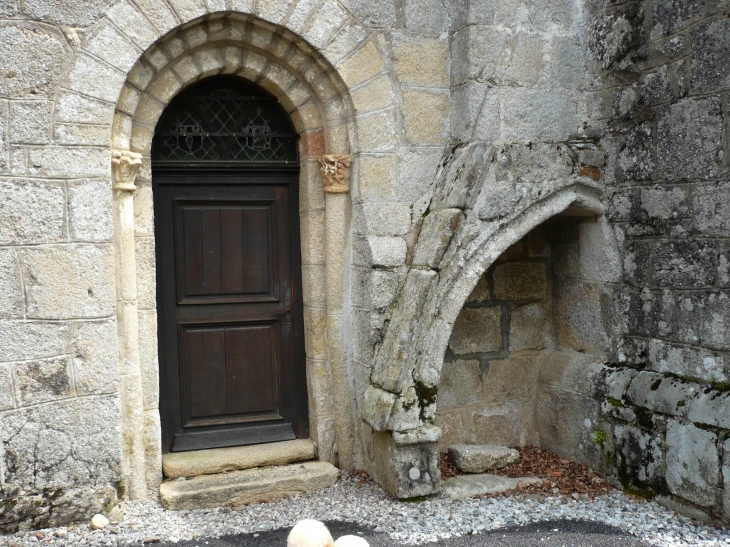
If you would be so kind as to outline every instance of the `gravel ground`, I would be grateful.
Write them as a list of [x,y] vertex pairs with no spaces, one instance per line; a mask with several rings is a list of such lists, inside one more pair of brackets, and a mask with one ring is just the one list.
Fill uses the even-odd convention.
[[351,521],[387,534],[398,543],[422,543],[484,531],[507,529],[536,522],[567,519],[592,521],[614,526],[651,545],[671,547],[730,545],[730,530],[713,528],[693,522],[655,504],[636,500],[617,492],[589,500],[567,496],[545,497],[539,496],[459,500],[432,499],[416,503],[401,502],[392,498],[374,483],[364,483],[356,476],[346,476],[333,487],[293,498],[249,506],[240,511],[217,509],[173,512],[164,510],[155,500],[126,503],[126,516],[121,524],[109,526],[103,530],[93,531],[87,525],[23,533],[11,536],[0,536],[0,547],[17,547],[29,545],[78,546],[109,546],[139,545],[146,541],[172,542],[195,539],[204,547],[206,538],[265,531],[290,526],[304,518],[315,518],[327,521]]

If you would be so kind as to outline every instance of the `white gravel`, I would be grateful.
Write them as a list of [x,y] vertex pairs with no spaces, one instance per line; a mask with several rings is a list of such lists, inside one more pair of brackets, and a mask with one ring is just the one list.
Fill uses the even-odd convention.
[[260,531],[289,526],[304,518],[352,521],[389,533],[394,540],[405,543],[424,543],[438,539],[552,519],[581,519],[601,522],[615,526],[653,545],[665,547],[730,545],[730,529],[717,529],[693,522],[654,503],[634,499],[618,492],[591,500],[564,497],[498,498],[457,501],[434,499],[416,503],[401,502],[392,498],[374,483],[359,486],[357,477],[346,476],[332,488],[270,503],[251,505],[242,510],[216,509],[175,512],[164,510],[157,501],[127,502],[124,522],[96,531],[85,525],[21,533],[0,537],[1,547],[36,545],[72,546],[139,545],[146,539],[158,538],[165,542]]

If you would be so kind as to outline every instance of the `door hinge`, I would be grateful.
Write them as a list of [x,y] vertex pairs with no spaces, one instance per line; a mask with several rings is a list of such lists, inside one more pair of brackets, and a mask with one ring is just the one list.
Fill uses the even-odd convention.
[[287,330],[291,330],[292,325],[291,304],[291,298],[287,296],[285,300],[286,320],[285,319],[286,323]]

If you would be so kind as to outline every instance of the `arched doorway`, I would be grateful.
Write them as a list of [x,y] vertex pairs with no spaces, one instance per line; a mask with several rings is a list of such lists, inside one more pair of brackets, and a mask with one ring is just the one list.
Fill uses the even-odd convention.
[[188,87],[171,102],[157,124],[152,147],[152,171],[156,244],[158,329],[160,372],[160,406],[163,453],[280,441],[309,436],[304,352],[299,218],[297,134],[278,100],[257,86],[234,76],[211,77]]

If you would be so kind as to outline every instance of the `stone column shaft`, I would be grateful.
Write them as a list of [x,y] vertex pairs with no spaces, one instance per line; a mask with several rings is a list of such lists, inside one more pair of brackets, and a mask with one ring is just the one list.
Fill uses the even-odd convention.
[[145,477],[143,400],[138,341],[139,337],[138,328],[134,215],[134,181],[141,162],[141,155],[127,151],[115,150],[112,157],[115,195],[114,221],[115,225],[115,259],[117,298],[117,315],[119,339],[119,358],[120,392],[122,411],[123,459],[122,465],[127,488],[127,496],[131,499],[142,499],[147,495]]
[[347,470],[354,470],[355,466],[354,392],[348,367],[350,357],[348,341],[350,339],[349,300],[346,295],[346,267],[349,232],[349,176],[350,156],[342,155],[336,156],[330,155],[321,157],[320,163],[324,186],[326,215],[326,264],[325,268],[327,295],[327,332],[328,356],[332,378],[334,406],[335,436],[338,451],[340,467]]

